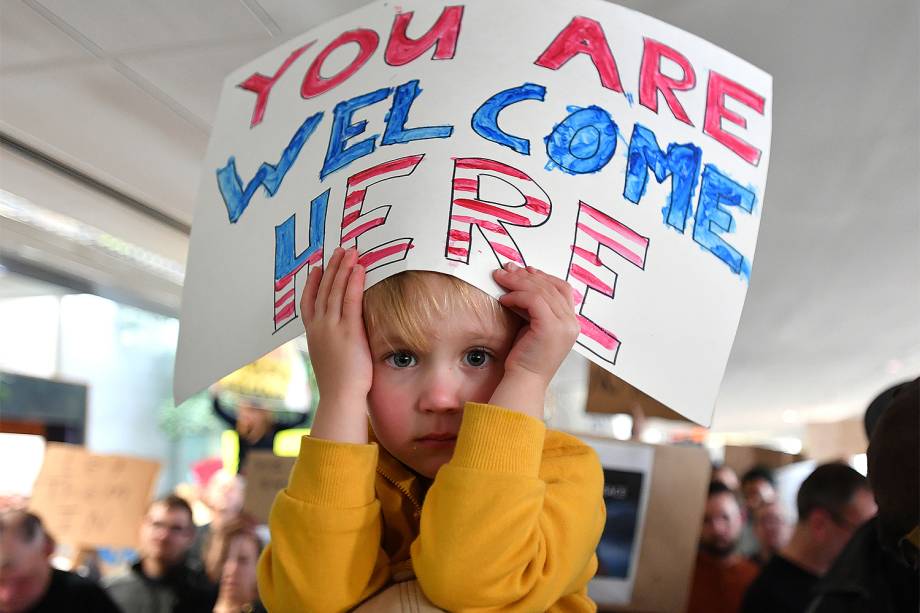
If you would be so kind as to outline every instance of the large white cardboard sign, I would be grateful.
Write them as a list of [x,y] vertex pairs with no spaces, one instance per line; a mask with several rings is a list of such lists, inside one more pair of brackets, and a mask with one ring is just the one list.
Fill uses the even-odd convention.
[[306,32],[227,77],[202,173],[185,286],[174,394],[179,401],[302,332],[298,301],[310,266],[320,266],[336,246],[357,247],[370,284],[409,268],[453,274],[497,297],[501,292],[489,273],[504,262],[533,265],[570,282],[583,327],[575,350],[692,420],[708,425],[745,298],[762,207],[770,144],[772,80],[768,74],[699,38],[651,18],[599,0],[523,0],[448,2],[406,0],[397,4],[377,2]]

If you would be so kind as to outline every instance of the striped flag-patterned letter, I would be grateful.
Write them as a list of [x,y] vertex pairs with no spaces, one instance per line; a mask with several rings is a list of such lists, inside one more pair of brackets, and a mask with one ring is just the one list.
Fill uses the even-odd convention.
[[295,215],[291,215],[285,222],[275,227],[275,264],[274,287],[274,323],[276,332],[296,317],[295,309],[296,299],[296,276],[306,265],[308,274],[310,268],[318,263],[322,265],[326,215],[328,203],[329,189],[312,200],[310,207],[310,214],[308,230],[309,244],[299,255],[295,251]]
[[583,313],[588,292],[592,289],[612,299],[618,274],[601,260],[601,247],[605,247],[640,269],[644,269],[649,240],[618,221],[583,202],[579,202],[574,243],[571,248],[572,254],[566,280],[571,285],[581,328],[578,344],[610,363],[614,363],[621,343],[613,333],[596,323]]
[[[508,226],[534,227],[542,225],[549,217],[551,212],[551,201],[543,189],[526,174],[510,166],[496,161],[480,158],[455,158],[449,230],[445,255],[447,259],[469,263],[473,226],[477,227],[502,266],[511,261],[522,266],[526,265],[523,256],[507,230]],[[522,202],[513,204],[492,202],[479,198],[480,178],[484,175],[495,177],[514,187],[521,194]]]
[[[385,224],[391,205],[384,205],[368,211],[362,211],[367,189],[373,185],[390,179],[411,174],[425,155],[421,154],[396,159],[376,165],[350,176],[347,181],[347,188],[341,225],[340,245],[345,249],[357,247],[357,238],[371,229]],[[412,246],[413,238],[405,237],[392,240],[375,246],[360,253],[358,263],[370,270],[404,259]]]

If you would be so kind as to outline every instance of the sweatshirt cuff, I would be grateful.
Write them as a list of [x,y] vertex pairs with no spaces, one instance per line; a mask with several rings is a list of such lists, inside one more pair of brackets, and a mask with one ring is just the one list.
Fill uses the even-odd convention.
[[460,467],[497,472],[537,476],[539,472],[546,429],[542,421],[521,413],[490,404],[469,402],[465,405],[463,418],[451,464]]
[[287,488],[287,495],[306,503],[330,507],[345,508],[361,507],[372,503],[375,497],[374,486],[378,456],[377,444],[360,444],[337,442],[303,436],[299,456],[292,470]]

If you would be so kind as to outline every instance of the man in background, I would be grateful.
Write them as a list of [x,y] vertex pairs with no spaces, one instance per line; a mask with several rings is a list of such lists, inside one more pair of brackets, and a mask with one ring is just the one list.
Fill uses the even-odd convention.
[[52,568],[49,560],[55,548],[54,540],[46,533],[40,519],[34,514],[21,510],[0,511],[0,613],[53,613],[65,611],[72,613],[120,613],[117,607],[99,586],[76,574]]
[[112,578],[105,583],[108,593],[126,613],[180,613],[212,610],[216,597],[216,587],[210,583],[202,570],[189,567],[187,557],[195,536],[195,529],[192,519],[192,510],[186,501],[173,495],[152,502],[140,528],[140,559],[125,574]]
[[920,610],[920,530],[917,523],[920,513],[920,382],[918,378],[893,390],[886,405],[880,410],[875,426],[866,428],[872,432],[868,450],[868,476],[878,507],[878,516],[864,524],[854,535],[828,573],[815,588],[817,598],[808,609],[808,613],[895,613]]
[[791,520],[782,503],[778,501],[764,503],[755,510],[752,524],[754,533],[760,548],[750,559],[761,567],[767,564],[774,554],[786,546],[791,536],[792,529]]
[[811,590],[828,570],[858,528],[876,514],[877,508],[866,478],[850,467],[841,463],[819,465],[803,482],[797,495],[798,520],[789,543],[769,561],[745,595],[742,610],[746,613],[803,613],[811,600]]
[[738,552],[737,547],[742,525],[742,513],[737,499],[732,491],[722,482],[712,482],[709,487],[700,539],[699,548],[691,589],[687,613],[734,613],[739,610],[744,593],[757,574],[758,567]]

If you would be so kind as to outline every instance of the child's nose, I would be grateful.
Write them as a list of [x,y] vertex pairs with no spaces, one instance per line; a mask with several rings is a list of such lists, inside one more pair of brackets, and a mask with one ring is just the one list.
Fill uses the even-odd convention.
[[426,379],[425,386],[419,400],[419,408],[424,411],[456,411],[461,409],[461,403],[460,392],[462,384],[459,373],[452,368],[433,369]]

